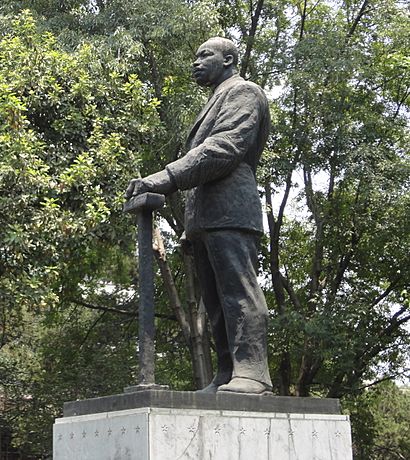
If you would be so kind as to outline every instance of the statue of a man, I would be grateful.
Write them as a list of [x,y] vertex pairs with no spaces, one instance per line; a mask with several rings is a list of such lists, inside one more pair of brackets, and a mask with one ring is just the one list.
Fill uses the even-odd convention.
[[197,118],[188,136],[186,156],[167,165],[166,169],[142,179],[132,179],[126,192],[128,198],[148,191],[167,195],[177,190],[187,190],[185,217],[185,236],[192,244],[196,269],[204,304],[209,317],[217,353],[217,372],[211,383],[201,391],[206,393],[231,392],[262,394],[272,390],[267,361],[267,323],[268,313],[264,295],[257,281],[257,248],[259,238],[263,231],[261,206],[255,178],[256,168],[268,136],[270,119],[267,99],[260,87],[243,79],[237,74],[238,52],[233,42],[224,38],[214,37],[199,46],[193,66],[193,76],[199,85],[212,88],[213,94]]

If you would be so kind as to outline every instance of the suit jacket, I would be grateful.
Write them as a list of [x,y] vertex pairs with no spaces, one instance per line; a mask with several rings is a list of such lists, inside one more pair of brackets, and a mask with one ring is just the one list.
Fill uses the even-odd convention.
[[187,143],[187,155],[168,165],[167,169],[179,189],[188,190],[185,211],[185,230],[188,238],[192,237],[204,230],[227,229],[238,229],[259,232],[263,231],[261,206],[255,176],[258,163],[269,133],[270,120],[268,104],[265,94],[259,86],[251,82],[246,81],[238,75],[234,75],[219,85],[197,118],[188,136]]

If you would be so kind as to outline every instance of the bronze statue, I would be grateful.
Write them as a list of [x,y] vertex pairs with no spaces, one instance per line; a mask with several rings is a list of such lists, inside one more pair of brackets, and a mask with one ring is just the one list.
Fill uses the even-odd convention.
[[208,40],[199,47],[193,67],[193,76],[199,85],[213,88],[213,94],[197,118],[188,136],[186,156],[167,165],[164,170],[141,179],[131,179],[127,192],[127,198],[147,192],[153,192],[167,195],[177,190],[186,190],[185,228],[186,238],[192,245],[198,279],[200,283],[201,293],[211,325],[216,347],[218,368],[214,380],[202,392],[232,392],[261,394],[272,391],[272,385],[268,370],[266,334],[268,313],[264,295],[257,281],[257,248],[259,239],[263,231],[261,206],[255,176],[257,166],[268,136],[270,119],[267,99],[261,88],[254,83],[246,81],[237,74],[238,53],[234,43],[227,39],[216,37]]

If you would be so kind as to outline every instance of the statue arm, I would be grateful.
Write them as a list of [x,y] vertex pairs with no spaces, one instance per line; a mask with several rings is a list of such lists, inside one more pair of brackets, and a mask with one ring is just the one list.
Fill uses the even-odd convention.
[[221,178],[231,173],[239,164],[255,143],[256,136],[258,136],[260,120],[267,108],[266,98],[258,87],[244,84],[231,89],[226,97],[218,114],[211,132],[204,142],[190,151],[182,158],[168,165],[167,169],[179,189],[184,190]]

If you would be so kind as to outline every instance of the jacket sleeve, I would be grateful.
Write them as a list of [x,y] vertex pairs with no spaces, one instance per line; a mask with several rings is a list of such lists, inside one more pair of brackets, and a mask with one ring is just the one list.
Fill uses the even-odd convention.
[[259,87],[243,84],[230,89],[222,104],[210,134],[203,143],[192,149],[182,158],[171,163],[167,167],[179,190],[186,190],[211,181],[222,178],[232,172],[239,164],[255,141],[258,134],[261,118],[267,109],[265,97]]

